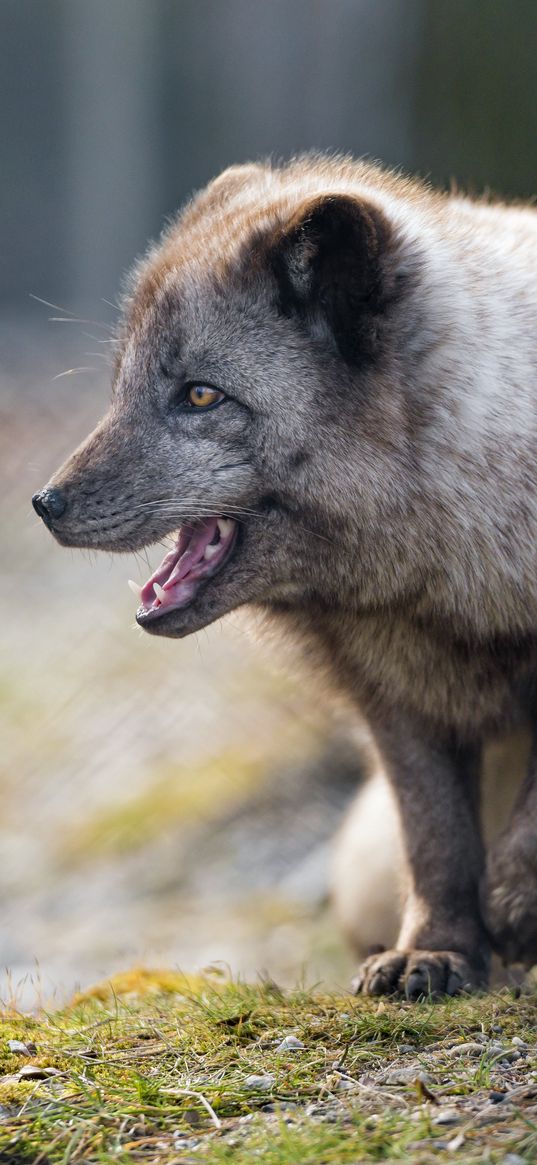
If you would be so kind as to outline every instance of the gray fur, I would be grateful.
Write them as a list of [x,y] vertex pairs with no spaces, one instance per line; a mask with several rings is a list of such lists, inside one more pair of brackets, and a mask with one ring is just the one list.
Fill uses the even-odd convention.
[[[445,196],[367,164],[313,157],[276,170],[266,165],[233,168],[199,195],[135,272],[119,344],[111,411],[49,484],[62,490],[69,504],[52,530],[63,544],[126,551],[150,544],[194,518],[214,513],[241,517],[238,546],[221,571],[204,583],[192,604],[145,625],[150,632],[181,638],[246,603],[281,621],[369,721],[399,803],[407,866],[406,906],[396,951],[374,956],[357,977],[359,990],[453,991],[486,982],[489,943],[527,964],[537,957],[536,763],[532,760],[523,798],[485,877],[478,808],[477,777],[482,746],[519,724],[534,724],[537,657],[537,560],[536,405],[537,217],[533,211]],[[183,379],[215,384],[231,398],[208,415],[184,416],[170,406]]]

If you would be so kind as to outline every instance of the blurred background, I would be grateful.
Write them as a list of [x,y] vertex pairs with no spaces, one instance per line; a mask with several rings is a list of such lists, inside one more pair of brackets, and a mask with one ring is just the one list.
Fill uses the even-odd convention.
[[347,719],[310,691],[278,651],[252,643],[236,616],[186,642],[149,639],[135,628],[127,577],[144,578],[148,565],[60,550],[32,513],[28,499],[98,418],[107,396],[116,299],[125,270],[185,198],[227,164],[314,148],[366,154],[431,178],[435,183],[526,198],[537,190],[537,4],[530,0],[0,0],[0,410],[3,610],[0,685],[2,716],[0,806],[0,963],[6,967],[1,990],[29,1002],[37,992],[62,994],[137,962],[194,969],[221,960],[243,975],[266,973],[283,982],[322,978],[332,986],[345,984],[352,965],[327,904],[331,841],[360,778],[360,760]]

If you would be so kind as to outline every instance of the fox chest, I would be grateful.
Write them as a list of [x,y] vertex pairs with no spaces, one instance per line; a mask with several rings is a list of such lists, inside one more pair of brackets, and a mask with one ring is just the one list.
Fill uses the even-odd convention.
[[537,710],[537,639],[530,638],[514,643],[505,641],[478,645],[467,644],[403,620],[391,620],[374,615],[350,621],[329,619],[322,634],[324,651],[338,682],[368,710],[388,711],[390,707],[404,710],[434,725],[472,736],[494,732],[509,723],[516,723]]

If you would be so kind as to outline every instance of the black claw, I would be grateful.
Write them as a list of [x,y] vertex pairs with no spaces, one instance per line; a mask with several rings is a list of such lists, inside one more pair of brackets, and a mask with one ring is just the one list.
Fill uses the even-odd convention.
[[419,997],[428,993],[424,983],[424,977],[421,970],[415,970],[407,977],[404,983],[405,996],[410,1000],[417,1000]]
[[378,996],[384,994],[389,994],[390,992],[382,973],[377,973],[370,982],[369,987],[369,993],[374,996]]
[[449,976],[446,987],[446,994],[450,996],[454,996],[459,994],[463,988],[461,977],[458,972],[452,971]]
[[456,953],[434,952],[414,952],[414,962],[411,956],[394,951],[388,952],[385,961],[378,954],[365,962],[353,982],[354,991],[372,996],[387,995],[401,995],[411,1001],[429,997],[436,999],[444,995],[452,996],[474,989],[478,982],[465,981],[470,968],[465,966],[464,959]]

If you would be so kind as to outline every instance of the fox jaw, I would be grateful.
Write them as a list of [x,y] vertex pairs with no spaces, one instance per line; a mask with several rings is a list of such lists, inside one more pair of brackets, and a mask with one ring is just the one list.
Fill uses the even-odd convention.
[[[110,411],[34,499],[34,506],[61,545],[125,552],[172,538],[163,560],[144,585],[130,584],[140,598],[136,621],[150,633],[181,638],[245,603],[286,607],[309,602],[325,605],[377,603],[380,585],[385,599],[395,599],[407,583],[399,536],[392,563],[367,531],[400,530],[408,484],[394,469],[393,433],[404,434],[390,372],[403,326],[401,304],[410,300],[409,266],[381,208],[360,193],[340,192],[341,176],[335,163],[319,167],[305,160],[278,171],[261,166],[238,167],[224,174],[199,195],[135,271],[120,330]],[[342,493],[353,501],[342,506]]]

